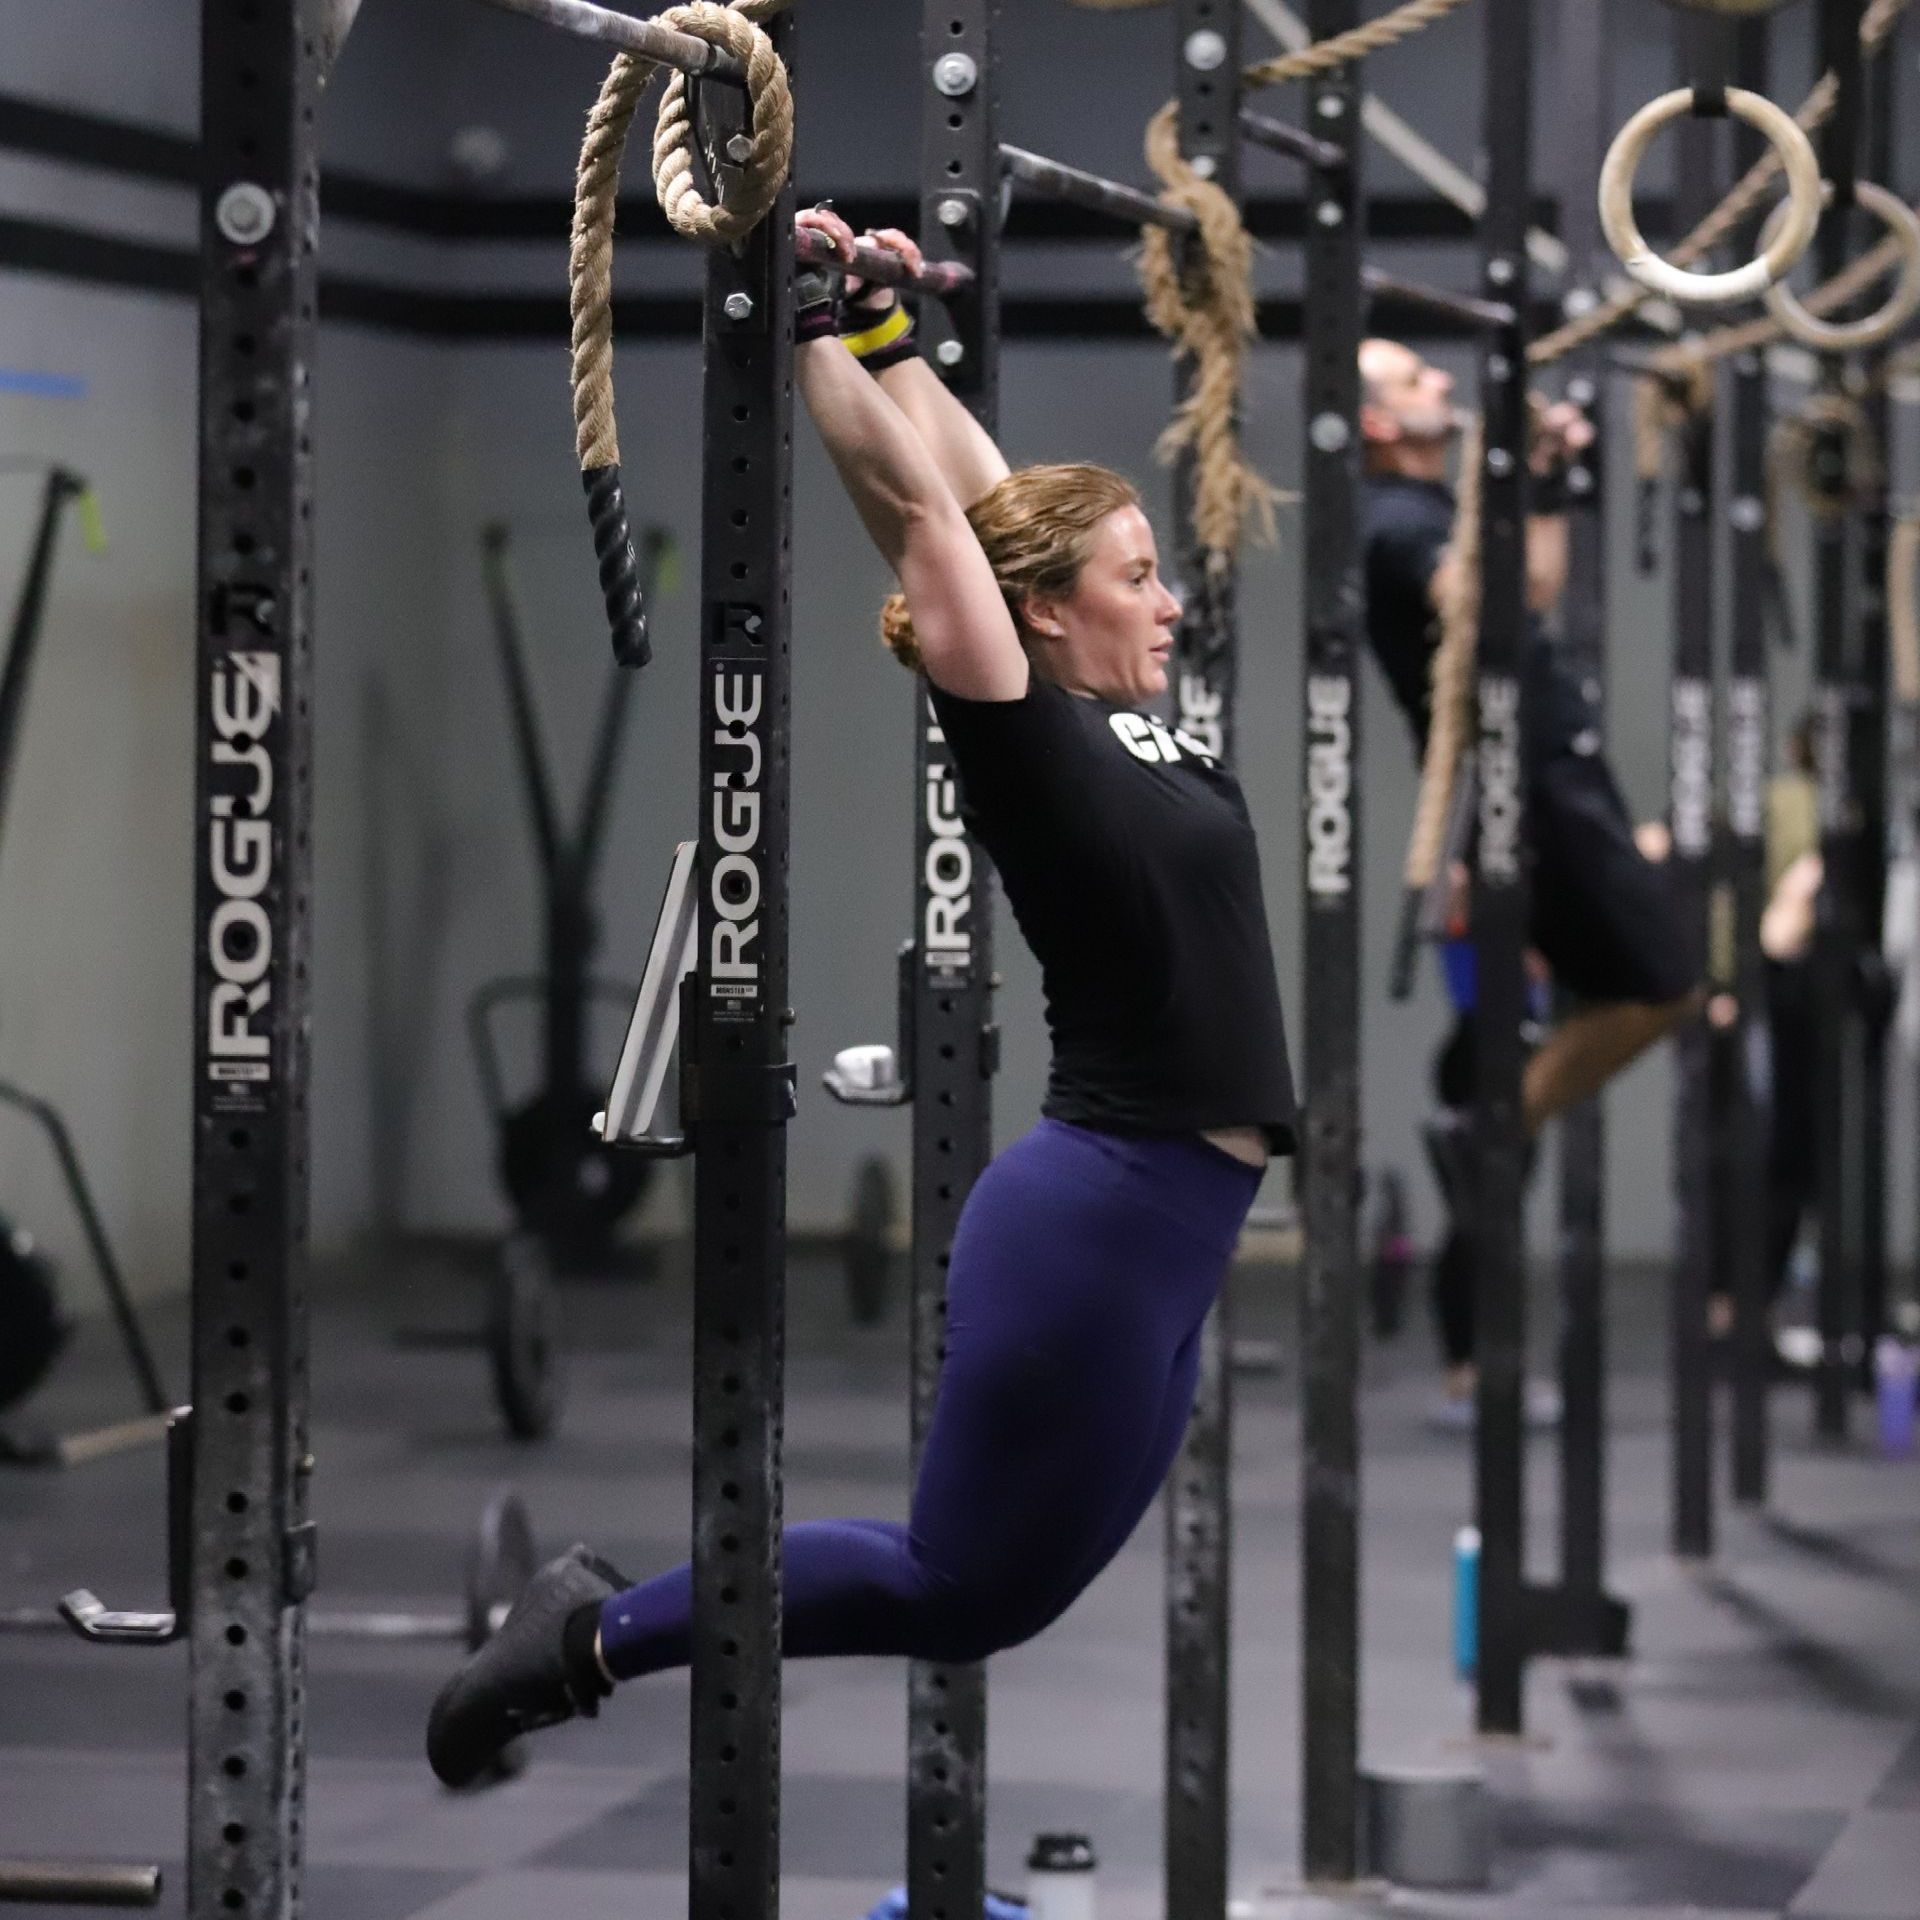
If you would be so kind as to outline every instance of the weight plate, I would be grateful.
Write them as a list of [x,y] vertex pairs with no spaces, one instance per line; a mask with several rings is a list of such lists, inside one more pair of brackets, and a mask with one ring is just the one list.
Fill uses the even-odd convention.
[[545,1247],[533,1235],[522,1233],[504,1239],[497,1253],[487,1337],[496,1398],[510,1434],[530,1441],[546,1437],[556,1424],[563,1398],[559,1300]]
[[71,1323],[60,1309],[55,1268],[26,1232],[0,1216],[0,1410],[10,1407],[35,1390],[62,1350],[71,1334]]
[[530,1583],[538,1563],[533,1528],[524,1502],[517,1492],[504,1489],[491,1498],[482,1513],[470,1551],[466,1595],[467,1643],[470,1652],[479,1650]]
[[589,1265],[606,1252],[620,1224],[644,1198],[653,1176],[653,1164],[641,1155],[605,1144],[593,1133],[592,1119],[603,1102],[600,1095],[577,1089],[565,1094],[540,1094],[510,1112],[502,1123],[499,1158],[500,1176],[522,1226],[540,1235],[564,1264]]
[[875,1325],[884,1317],[891,1274],[890,1240],[898,1206],[893,1173],[887,1160],[876,1155],[863,1159],[855,1169],[844,1249],[850,1315],[855,1325]]

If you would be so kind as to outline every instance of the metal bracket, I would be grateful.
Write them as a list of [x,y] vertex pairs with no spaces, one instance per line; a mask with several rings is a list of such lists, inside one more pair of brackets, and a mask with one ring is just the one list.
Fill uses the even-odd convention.
[[154,1647],[167,1645],[185,1636],[191,1625],[192,1570],[192,1408],[176,1408],[168,1422],[166,1459],[168,1610],[153,1612],[110,1609],[88,1589],[71,1590],[59,1603],[60,1614],[79,1637],[93,1643]]
[[[915,987],[918,976],[918,948],[911,939],[901,945],[897,957],[897,1047],[870,1047],[844,1050],[822,1077],[823,1084],[834,1099],[844,1105],[896,1107],[908,1104],[913,1098],[911,1064],[915,1056]],[[860,1074],[859,1067],[872,1067],[871,1073]],[[848,1058],[855,1054],[865,1057],[857,1061]]]

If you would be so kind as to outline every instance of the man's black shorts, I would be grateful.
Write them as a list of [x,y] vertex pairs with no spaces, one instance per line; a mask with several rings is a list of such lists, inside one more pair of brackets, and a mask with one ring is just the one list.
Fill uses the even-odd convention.
[[1557,984],[1584,1001],[1666,1003],[1686,996],[1700,980],[1701,960],[1681,923],[1667,870],[1647,860],[1635,845],[1627,809],[1604,758],[1591,748],[1589,738],[1537,757],[1528,786],[1528,834],[1533,853],[1531,876],[1531,938],[1551,967]]

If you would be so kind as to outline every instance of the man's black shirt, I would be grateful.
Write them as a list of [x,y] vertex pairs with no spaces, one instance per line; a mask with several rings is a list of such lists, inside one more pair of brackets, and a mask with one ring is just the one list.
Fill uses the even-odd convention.
[[[1455,509],[1454,492],[1443,483],[1388,474],[1367,475],[1362,500],[1368,638],[1373,651],[1412,730],[1417,746],[1423,753],[1431,715],[1430,667],[1439,637],[1439,621],[1431,598],[1431,582],[1451,533]],[[1529,763],[1533,765],[1585,738],[1597,739],[1591,706],[1536,620],[1530,614],[1523,672],[1524,727]]]

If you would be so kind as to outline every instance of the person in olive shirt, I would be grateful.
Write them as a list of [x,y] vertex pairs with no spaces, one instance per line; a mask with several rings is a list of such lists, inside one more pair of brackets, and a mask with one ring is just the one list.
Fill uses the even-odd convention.
[[[1016,921],[1041,965],[1053,1059],[1041,1120],[988,1166],[968,1195],[950,1254],[946,1357],[907,1525],[868,1517],[792,1525],[783,1532],[783,1650],[792,1657],[889,1654],[942,1662],[973,1662],[1035,1634],[1060,1615],[1120,1548],[1154,1498],[1193,1410],[1202,1330],[1271,1152],[1292,1151],[1296,1114],[1253,828],[1237,781],[1201,744],[1145,710],[1165,692],[1177,603],[1159,578],[1154,538],[1131,483],[1103,467],[1053,464],[1011,472],[992,441],[918,357],[890,293],[801,275],[795,364],[802,397],[868,533],[901,585],[883,627],[896,656],[923,674],[961,775],[963,818],[994,860]],[[616,1683],[687,1663],[693,1599],[685,1565],[634,1587],[582,1546],[542,1570],[500,1631],[444,1688],[428,1726],[430,1764],[452,1785],[475,1777],[512,1734],[595,1710]],[[799,216],[851,258],[852,234],[836,215],[819,208]],[[875,237],[911,256],[914,243],[890,232]]]
[[[1702,957],[1691,951],[1665,873],[1643,848],[1601,749],[1597,722],[1582,688],[1561,662],[1541,623],[1562,596],[1567,570],[1566,522],[1558,485],[1568,457],[1591,439],[1591,426],[1565,404],[1535,410],[1534,510],[1526,532],[1527,599],[1531,615],[1522,672],[1522,715],[1531,943],[1558,986],[1573,997],[1573,1010],[1542,1034],[1524,1069],[1523,1100],[1528,1130],[1592,1095],[1697,1007]],[[1430,675],[1455,505],[1447,474],[1461,425],[1449,375],[1399,343],[1374,337],[1362,343],[1363,529],[1368,642],[1407,721],[1416,757],[1424,752],[1430,716]],[[1434,1137],[1454,1225],[1435,1271],[1451,1398],[1463,1404],[1472,1391],[1470,1171],[1464,1164],[1465,1125],[1458,1121]],[[1443,1104],[1459,1115],[1472,1103],[1471,1023],[1461,1024],[1442,1056]]]

